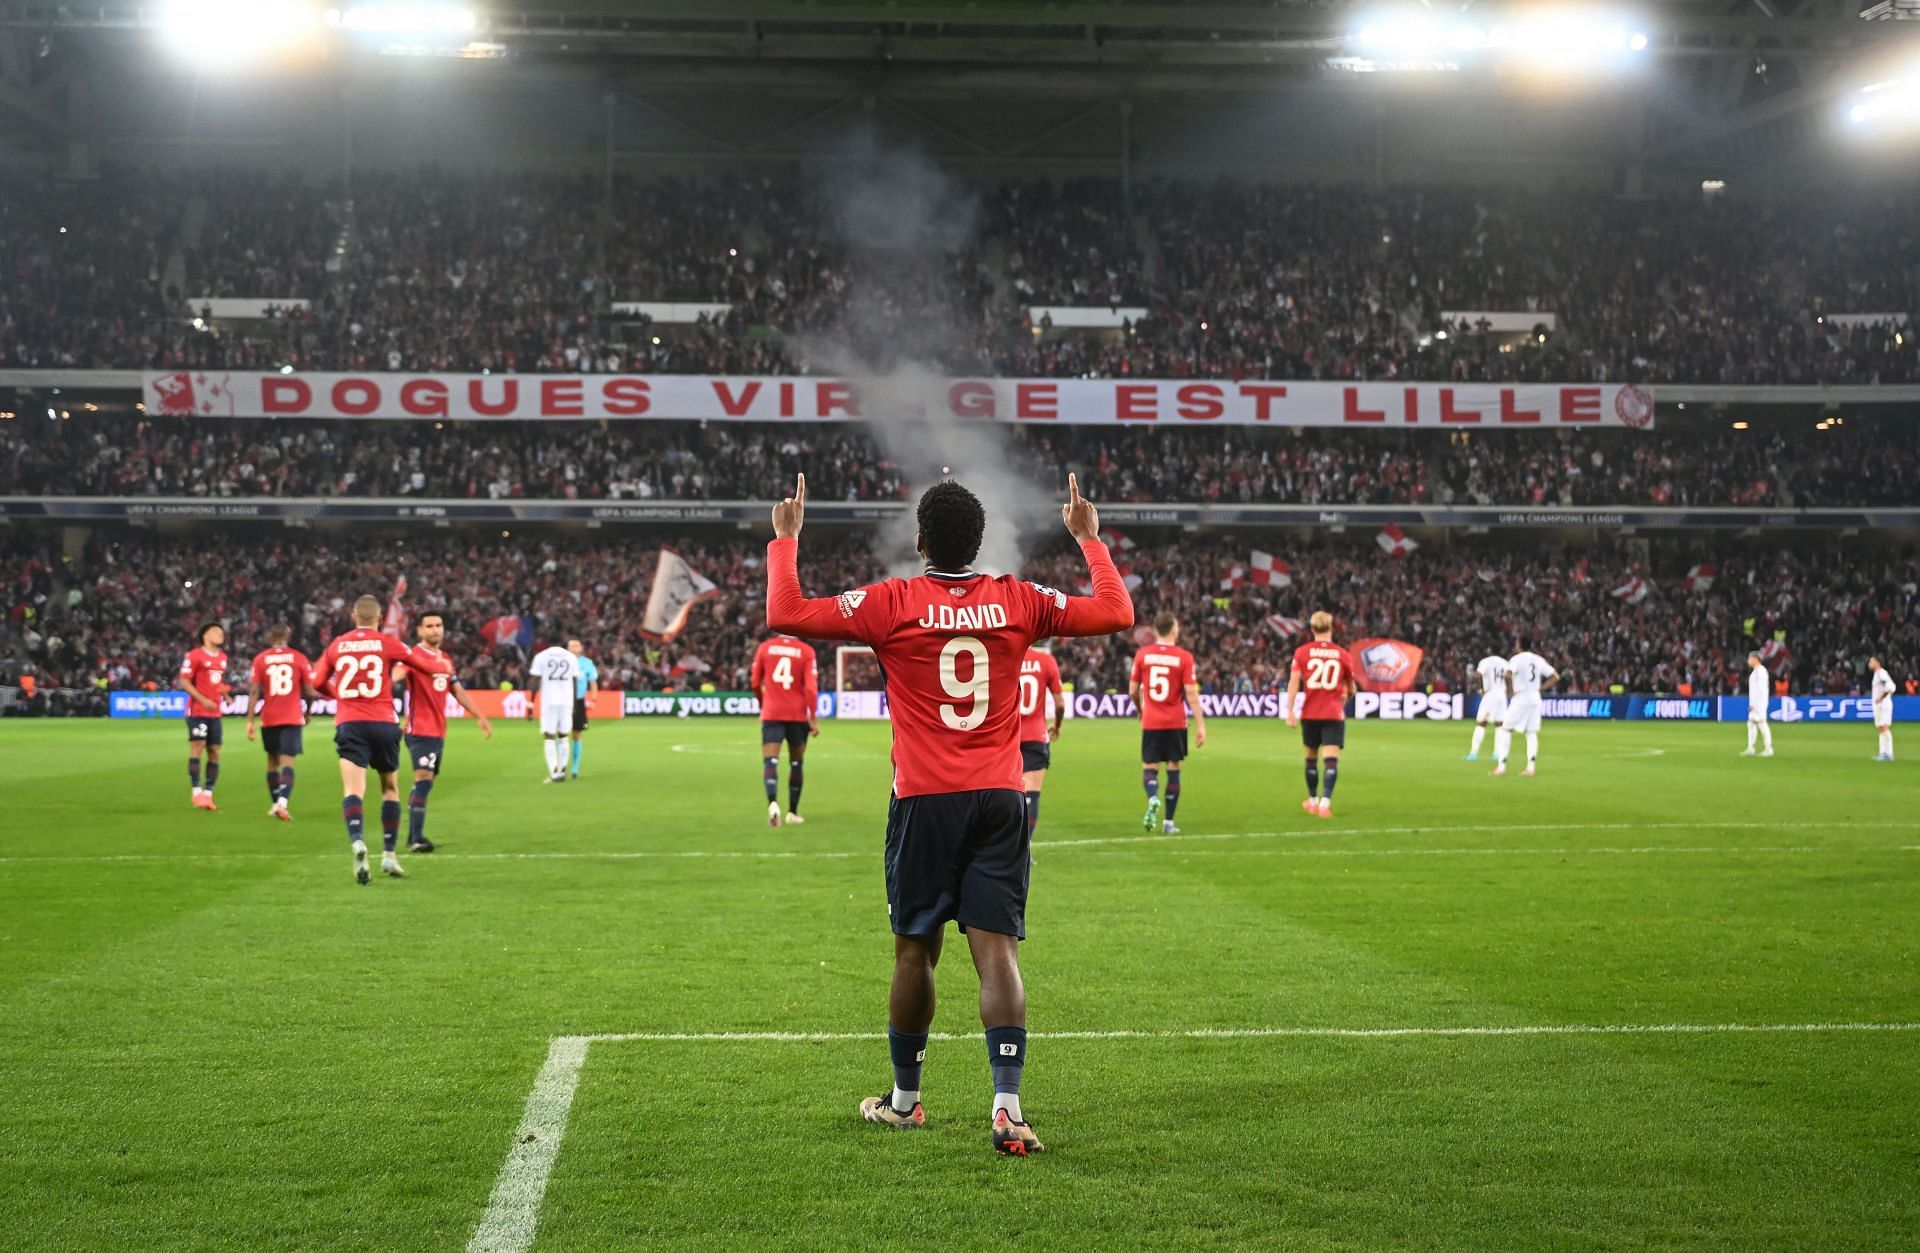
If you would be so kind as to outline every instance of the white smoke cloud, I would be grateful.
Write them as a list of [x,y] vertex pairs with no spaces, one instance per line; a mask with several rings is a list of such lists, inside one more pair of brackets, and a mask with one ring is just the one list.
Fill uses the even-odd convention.
[[[975,337],[964,312],[943,299],[952,257],[969,257],[979,234],[979,199],[922,153],[886,146],[870,129],[851,134],[830,164],[822,167],[818,194],[824,199],[854,280],[844,314],[830,330],[798,336],[798,346],[810,367],[857,380],[864,418],[874,438],[910,484],[909,502],[934,481],[954,477],[981,498],[988,522],[977,566],[996,573],[1017,573],[1023,565],[1024,542],[1050,521],[1058,526],[1058,503],[1051,500],[1053,484],[1019,469],[1018,446],[1002,424],[948,417],[944,400],[948,361]],[[917,575],[922,567],[914,551],[915,524],[911,511],[881,529],[876,541],[878,554],[895,575]]]

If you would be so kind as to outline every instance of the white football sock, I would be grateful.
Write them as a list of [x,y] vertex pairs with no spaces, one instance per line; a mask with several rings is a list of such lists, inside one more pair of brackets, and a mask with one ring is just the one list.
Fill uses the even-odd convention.
[[997,1115],[1000,1110],[1005,1109],[1010,1120],[1017,1123],[1023,1121],[1020,1105],[1020,1098],[1018,1094],[997,1093],[994,1098],[993,1110],[990,1116]]
[[1884,730],[1879,733],[1879,744],[1881,754],[1890,756],[1893,750],[1892,745],[1892,735],[1890,730]]
[[891,1106],[895,1112],[904,1114],[910,1113],[920,1100],[920,1090],[904,1090],[895,1085],[890,1100]]
[[1510,750],[1511,742],[1511,732],[1502,727],[1496,730],[1494,744],[1494,760],[1499,763],[1504,763]]
[[1476,725],[1473,733],[1470,753],[1477,756],[1483,744],[1486,729],[1484,725]]
[[1760,724],[1750,720],[1747,725],[1748,739],[1747,747],[1749,751],[1753,750],[1755,746],[1758,734]]
[[1538,753],[1538,734],[1534,732],[1526,732],[1527,764],[1529,769],[1534,768]]
[[544,738],[543,743],[548,771],[551,776],[559,771],[557,748],[558,741],[550,738]]
[[1772,740],[1770,723],[1757,723],[1763,743],[1765,751],[1772,751]]

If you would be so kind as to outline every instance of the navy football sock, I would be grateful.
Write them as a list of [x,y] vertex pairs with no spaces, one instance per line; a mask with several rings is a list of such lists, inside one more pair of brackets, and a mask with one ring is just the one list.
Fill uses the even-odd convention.
[[281,769],[281,785],[283,798],[290,800],[291,794],[294,788],[295,778],[295,767],[288,766]]
[[988,1027],[985,1032],[989,1052],[995,1095],[1019,1096],[1027,1043],[1027,1032],[1024,1027],[1014,1026]]
[[1143,769],[1143,787],[1147,796],[1151,800],[1157,796],[1159,787],[1159,773],[1157,769]]
[[402,805],[397,799],[383,800],[381,810],[381,819],[383,839],[383,847],[386,852],[392,852],[396,850]]
[[280,798],[280,771],[273,769],[266,770],[265,777],[271,800],[278,802]]
[[790,758],[788,786],[788,810],[793,813],[798,811],[804,783],[804,773],[803,758]]
[[423,840],[429,795],[433,785],[433,780],[416,780],[413,785],[409,800],[409,843],[418,843]]
[[778,791],[778,756],[768,756],[763,759],[763,781],[766,798],[769,802],[773,802],[777,797]]
[[1042,792],[1037,791],[1026,791],[1025,796],[1028,834],[1031,837],[1037,827]]
[[364,837],[364,825],[363,802],[360,796],[349,795],[343,799],[342,810],[350,842],[361,842]]
[[1316,797],[1318,793],[1319,783],[1319,773],[1317,761],[1310,759],[1305,763],[1305,776],[1307,788],[1307,795],[1309,799]]
[[1322,794],[1326,799],[1330,799],[1334,791],[1338,776],[1337,759],[1329,759],[1326,763],[1324,769],[1324,782]]
[[201,785],[201,761],[197,758],[189,758],[188,770],[190,782],[193,789],[198,790]]
[[1167,821],[1172,821],[1175,817],[1180,796],[1181,780],[1181,771],[1177,768],[1168,770],[1168,775],[1165,802],[1165,816]]
[[[909,1033],[898,1031],[889,1025],[888,1042],[891,1056],[895,1088],[900,1092],[913,1095],[915,1100],[920,1089],[922,1069],[929,1037],[927,1033]],[[902,1110],[896,1105],[897,1112],[911,1112],[911,1105]]]
[[209,761],[206,766],[205,779],[205,788],[210,794],[213,790],[220,774],[220,764],[216,761]]

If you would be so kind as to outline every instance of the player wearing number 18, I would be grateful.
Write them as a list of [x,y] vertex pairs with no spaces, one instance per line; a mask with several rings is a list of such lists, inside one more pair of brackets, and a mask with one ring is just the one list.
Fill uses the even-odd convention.
[[749,685],[760,705],[763,778],[770,827],[782,824],[778,792],[778,753],[783,740],[789,752],[789,779],[786,824],[799,825],[804,822],[798,811],[804,783],[803,764],[809,737],[819,735],[817,655],[811,646],[792,636],[778,635],[759,644],[752,663]]
[[311,666],[305,655],[287,645],[291,628],[281,623],[268,630],[269,646],[254,657],[251,668],[251,693],[244,734],[250,742],[255,738],[255,719],[258,714],[267,761],[266,779],[271,801],[269,815],[281,821],[291,821],[289,806],[295,779],[295,760],[303,751],[303,729],[306,718],[304,696],[311,691]]
[[1132,625],[1132,604],[1098,531],[1098,515],[1070,475],[1063,521],[1083,550],[1094,594],[1080,599],[1006,575],[992,576],[971,569],[987,524],[981,501],[955,481],[936,483],[917,502],[918,547],[927,571],[814,600],[802,594],[795,563],[805,504],[805,479],[773,512],[775,539],[769,544],[767,620],[773,630],[870,645],[887,675],[894,772],[885,850],[886,892],[895,940],[888,1036],[894,1071],[893,1089],[860,1104],[864,1119],[892,1127],[923,1126],[919,1080],[935,1006],[934,974],[948,921],[958,921],[980,977],[980,1014],[986,1034],[994,1087],[991,1139],[996,1152],[1024,1157],[1042,1146],[1020,1111],[1020,1080],[1026,1053],[1026,1007],[1016,950],[1024,934],[1031,847],[1022,792],[1018,690],[1021,663],[1033,641],[1044,637],[1105,635]]
[[405,876],[395,854],[401,813],[397,779],[402,731],[395,715],[391,671],[396,663],[427,678],[416,652],[396,637],[376,630],[384,608],[374,596],[361,596],[352,607],[355,627],[328,644],[313,672],[314,686],[337,700],[335,740],[344,792],[342,811],[353,854],[355,880],[365,886],[370,880],[364,836],[364,792],[369,768],[379,775],[382,791],[383,873],[396,878]]
[[1306,753],[1305,772],[1308,796],[1301,807],[1312,816],[1330,818],[1330,803],[1338,778],[1338,763],[1344,743],[1346,701],[1357,689],[1356,668],[1346,649],[1332,642],[1333,618],[1327,611],[1317,611],[1309,617],[1313,640],[1297,648],[1292,661],[1285,705],[1288,727],[1300,725]]

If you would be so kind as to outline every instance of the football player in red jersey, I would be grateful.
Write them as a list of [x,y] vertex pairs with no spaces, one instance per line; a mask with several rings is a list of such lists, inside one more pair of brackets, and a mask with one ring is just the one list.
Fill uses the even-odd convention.
[[305,697],[314,691],[310,682],[311,666],[305,655],[287,645],[292,630],[286,624],[276,624],[268,632],[269,647],[254,656],[250,670],[251,693],[245,727],[246,739],[254,741],[256,715],[264,731],[264,746],[268,761],[266,777],[271,799],[270,816],[282,821],[291,821],[289,806],[295,779],[295,760],[302,752],[306,716]]
[[798,810],[804,782],[803,763],[809,737],[819,735],[817,660],[813,647],[789,635],[778,635],[759,644],[752,663],[750,686],[760,705],[763,776],[770,827],[782,824],[778,793],[778,751],[783,740],[789,751],[789,796],[785,821],[789,826],[805,823]]
[[1330,801],[1338,778],[1338,760],[1344,745],[1345,703],[1357,689],[1357,669],[1346,649],[1332,642],[1333,618],[1327,611],[1316,611],[1309,619],[1313,640],[1298,647],[1293,657],[1285,700],[1287,726],[1301,725],[1306,754],[1305,771],[1308,795],[1301,808],[1319,818],[1330,818]]
[[[1192,709],[1196,748],[1206,745],[1206,730],[1192,654],[1177,644],[1181,625],[1172,613],[1161,613],[1154,622],[1155,642],[1138,650],[1133,661],[1129,689],[1142,721],[1143,786],[1149,801],[1142,827],[1168,834],[1178,834],[1175,818],[1181,792],[1181,768],[1187,752],[1187,710]],[[1158,775],[1165,768],[1164,819]]]
[[[180,668],[181,685],[187,696],[186,721],[189,745],[190,802],[196,809],[215,810],[213,791],[219,775],[221,746],[223,738],[222,699],[230,689],[225,680],[229,660],[224,650],[225,630],[219,623],[208,623],[198,631],[198,645],[186,654]],[[205,760],[205,780],[202,786],[202,756]]]
[[[1029,649],[1021,664],[1019,692],[1021,722],[1020,741],[1028,832],[1030,837],[1036,831],[1044,778],[1050,766],[1050,743],[1058,738],[1064,716],[1063,685],[1057,663],[1049,651],[1037,646]],[[1051,724],[1047,717],[1047,700],[1052,700]]]
[[[485,738],[493,736],[490,720],[473,705],[465,688],[459,683],[454,665],[440,648],[446,634],[443,615],[430,611],[420,616],[416,629],[419,645],[414,648],[416,664],[395,668],[394,681],[404,684],[406,716],[405,739],[413,765],[413,782],[409,798],[409,852],[426,854],[437,847],[424,835],[428,798],[443,764],[447,723],[445,701],[449,694],[473,718]],[[409,669],[417,678],[407,680]]]
[[377,630],[384,609],[377,598],[365,594],[353,606],[354,628],[327,644],[312,674],[316,688],[337,700],[335,738],[344,793],[342,810],[353,853],[355,882],[370,883],[364,839],[364,793],[368,768],[379,774],[382,790],[383,873],[395,878],[405,877],[396,855],[400,810],[397,777],[401,732],[394,710],[392,672],[396,662],[425,677],[424,660],[395,636]]
[[1025,652],[1038,638],[1106,635],[1132,625],[1132,603],[1098,531],[1098,515],[1070,475],[1062,519],[1083,550],[1094,595],[1076,599],[1042,586],[972,570],[987,520],[978,497],[950,479],[931,486],[917,504],[917,547],[927,566],[923,576],[885,581],[828,598],[806,599],[795,566],[806,497],[803,475],[794,494],[775,507],[768,563],[768,626],[812,638],[864,642],[873,648],[888,677],[894,773],[885,857],[888,904],[896,944],[887,1033],[895,1075],[892,1091],[861,1102],[862,1117],[892,1127],[924,1126],[919,1080],[935,1006],[934,974],[947,921],[958,921],[976,965],[994,1089],[991,1140],[996,1152],[1023,1157],[1043,1147],[1020,1110],[1019,1087],[1026,1051],[1026,1003],[1017,960],[1030,873],[1030,841],[1025,821],[1019,745],[1018,675]]

